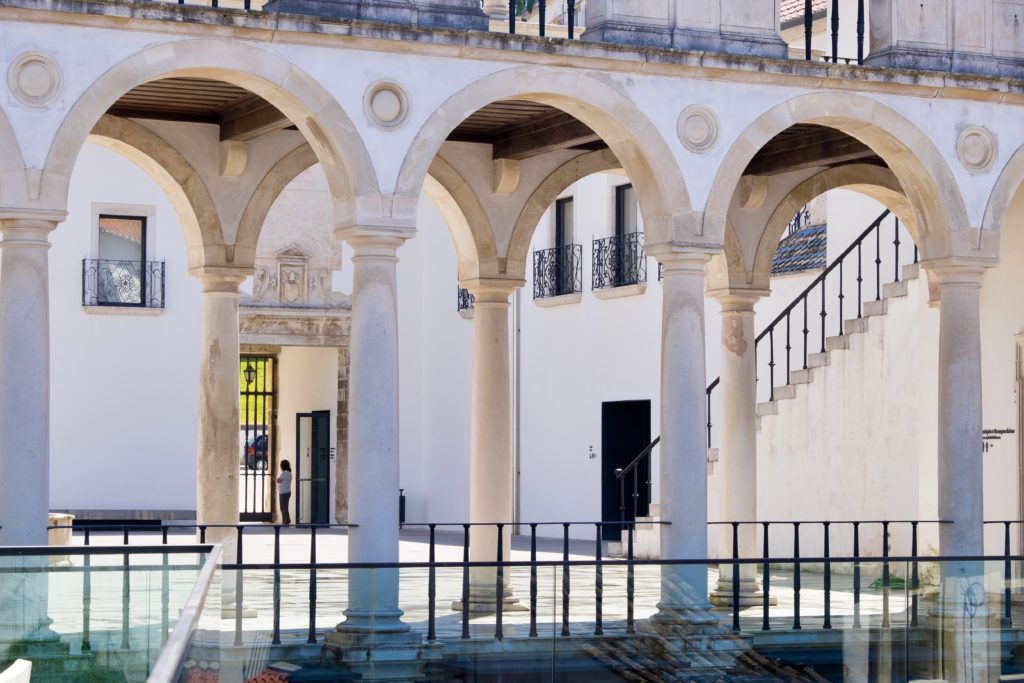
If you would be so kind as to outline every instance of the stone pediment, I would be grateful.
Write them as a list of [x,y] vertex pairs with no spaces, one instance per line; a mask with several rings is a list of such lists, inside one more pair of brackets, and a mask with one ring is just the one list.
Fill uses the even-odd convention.
[[273,254],[274,258],[277,262],[288,263],[304,263],[309,261],[312,257],[312,255],[295,244],[293,244]]

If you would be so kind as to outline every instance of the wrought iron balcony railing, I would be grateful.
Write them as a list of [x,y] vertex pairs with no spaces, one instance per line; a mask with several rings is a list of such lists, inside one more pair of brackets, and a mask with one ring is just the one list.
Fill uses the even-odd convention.
[[572,244],[553,248],[534,251],[533,295],[534,299],[552,297],[582,292],[582,245]]
[[459,287],[457,294],[457,311],[470,310],[474,308],[475,300],[475,296],[466,288]]
[[165,292],[164,262],[149,261],[143,262],[124,260],[82,259],[82,306],[108,306],[154,308],[164,308]]
[[593,258],[592,289],[599,289],[637,284],[647,282],[646,257],[644,250],[644,237],[642,231],[600,239],[593,240]]

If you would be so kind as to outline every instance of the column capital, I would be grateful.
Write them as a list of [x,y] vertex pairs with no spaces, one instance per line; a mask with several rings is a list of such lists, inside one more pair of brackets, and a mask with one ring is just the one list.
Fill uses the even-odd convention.
[[682,245],[672,242],[663,243],[645,246],[645,252],[649,255],[654,256],[662,267],[662,279],[676,273],[691,273],[699,272],[703,277],[705,265],[721,250],[713,245],[698,244],[692,245]]
[[0,228],[3,238],[0,242],[0,248],[22,247],[27,248],[49,248],[48,236],[67,215],[66,211],[27,209],[0,208]]
[[770,290],[766,289],[723,287],[708,290],[707,295],[716,299],[720,304],[723,313],[735,312],[740,313],[753,313],[755,304],[762,298],[770,295]]
[[204,293],[217,292],[221,293],[238,294],[240,284],[254,272],[254,268],[247,268],[231,266],[199,266],[189,270],[190,275],[200,281]]
[[521,279],[487,278],[474,278],[460,281],[459,285],[472,293],[475,299],[474,305],[493,303],[509,305],[509,297],[519,288],[525,286],[525,280]]
[[346,241],[356,252],[356,256],[372,256],[376,255],[394,257],[394,252],[407,240],[415,236],[416,230],[411,227],[389,226],[348,226],[335,230],[336,238]]
[[987,257],[971,257],[953,256],[926,260],[921,263],[935,278],[939,287],[954,285],[969,285],[978,286],[983,275],[991,268],[999,263],[999,259]]

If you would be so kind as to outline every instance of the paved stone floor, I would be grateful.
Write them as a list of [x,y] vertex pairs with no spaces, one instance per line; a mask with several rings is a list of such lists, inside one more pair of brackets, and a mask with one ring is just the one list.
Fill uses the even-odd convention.
[[[162,611],[162,572],[157,569],[131,573],[129,617],[132,642],[142,647],[159,646]],[[99,637],[120,643],[124,587],[121,571],[92,573],[89,621],[94,645]],[[269,640],[273,615],[273,571],[248,570],[243,577],[243,640],[255,643]],[[50,576],[49,611],[57,631],[78,643],[83,623],[83,585],[81,573],[63,573]],[[308,631],[310,598],[308,570],[287,570],[281,576],[281,627],[285,638],[305,638]],[[537,621],[539,637],[551,638],[561,634],[563,568],[557,566],[538,569]],[[588,635],[595,630],[595,572],[593,567],[572,567],[570,577],[569,625],[573,635]],[[341,622],[346,603],[347,577],[343,570],[317,570],[315,624],[319,633]],[[436,629],[440,639],[458,639],[461,634],[461,612],[452,611],[451,605],[462,597],[462,569],[437,569]],[[424,567],[400,570],[401,605],[411,629],[426,633],[428,571]],[[624,630],[626,615],[626,567],[603,567],[603,623],[606,633]],[[792,628],[794,612],[793,572],[784,566],[770,571],[770,594],[775,602],[769,614],[773,631]],[[804,629],[820,628],[824,612],[823,574],[807,570],[801,572],[801,624]],[[639,621],[654,614],[660,591],[660,567],[636,565],[634,617]],[[849,624],[853,613],[852,575],[833,574],[830,607],[835,628]],[[168,616],[171,625],[193,586],[197,569],[174,570],[169,573]],[[861,608],[864,625],[879,625],[883,607],[882,590],[870,588],[870,574],[877,574],[877,565],[865,564]],[[267,530],[246,530],[243,557],[246,563],[270,562],[273,557],[273,535]],[[316,558],[320,562],[345,562],[347,538],[342,531],[319,531]],[[310,548],[308,531],[288,529],[281,533],[281,553],[283,561],[306,562]],[[429,550],[425,533],[410,529],[403,532],[399,559],[408,562],[426,562]],[[462,561],[461,532],[438,532],[436,554],[438,562]],[[502,625],[506,636],[527,635],[530,618],[529,611],[505,611]],[[522,604],[529,604],[529,568],[509,568],[512,592]],[[902,589],[891,589],[888,610],[895,626],[908,620],[908,599]],[[493,638],[495,615],[473,616],[470,631],[473,638]],[[563,557],[560,539],[538,539],[538,559],[557,562]],[[741,626],[747,632],[761,629],[762,606],[756,605],[741,610]],[[204,614],[204,624],[211,626],[221,618],[219,588],[214,589]],[[594,542],[572,541],[570,559],[593,559]],[[511,557],[514,561],[529,560],[529,539],[516,537]],[[121,534],[93,533],[92,545],[121,544]],[[133,545],[159,544],[159,533],[135,533],[130,540]],[[123,555],[96,557],[92,566],[119,565]],[[191,533],[170,533],[172,546],[195,542]],[[132,565],[159,565],[162,556],[135,557]],[[171,565],[194,563],[196,556],[172,555]],[[709,587],[717,584],[718,566],[707,568]],[[724,624],[731,624],[731,610],[715,610]],[[235,620],[224,619],[220,628],[231,632]],[[904,567],[894,566],[893,573],[902,576]],[[233,586],[235,577],[225,576],[221,578]],[[81,534],[76,534],[73,543],[82,544]]]

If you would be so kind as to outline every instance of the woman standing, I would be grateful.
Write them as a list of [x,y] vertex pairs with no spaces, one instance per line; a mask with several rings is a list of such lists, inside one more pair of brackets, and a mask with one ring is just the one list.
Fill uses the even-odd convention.
[[289,505],[291,494],[292,475],[290,462],[287,460],[281,460],[281,471],[276,480],[278,484],[279,498],[280,507],[282,518],[282,524],[287,525],[291,524],[289,509]]

